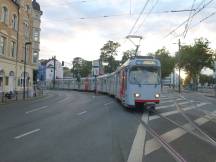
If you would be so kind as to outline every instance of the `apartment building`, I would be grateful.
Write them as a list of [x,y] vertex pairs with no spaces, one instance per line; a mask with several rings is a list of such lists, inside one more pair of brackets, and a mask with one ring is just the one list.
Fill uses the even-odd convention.
[[[19,91],[23,91],[24,83],[25,81],[26,90],[32,90],[33,88],[34,75],[36,70],[38,66],[38,61],[40,49],[40,25],[42,12],[39,4],[34,0],[0,0],[0,92]],[[26,64],[26,71],[24,76],[24,64]]]

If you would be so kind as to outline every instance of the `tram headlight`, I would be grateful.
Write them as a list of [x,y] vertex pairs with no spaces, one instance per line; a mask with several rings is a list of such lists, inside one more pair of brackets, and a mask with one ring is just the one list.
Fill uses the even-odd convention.
[[139,93],[134,93],[134,97],[136,98],[140,98],[141,96],[141,94]]
[[160,94],[155,94],[155,98],[159,98],[160,96]]

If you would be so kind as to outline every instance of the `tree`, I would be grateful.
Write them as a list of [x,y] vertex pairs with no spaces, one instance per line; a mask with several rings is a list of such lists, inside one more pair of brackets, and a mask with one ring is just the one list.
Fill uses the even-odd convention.
[[128,50],[124,52],[123,51],[122,61],[121,59],[121,64],[123,64],[129,59],[134,56],[135,56],[135,50],[133,49],[129,50]]
[[71,77],[72,73],[70,68],[66,67],[63,67],[63,76],[66,77]]
[[184,86],[186,86],[190,85],[191,81],[191,79],[192,79],[190,74],[188,74],[185,79],[184,82]]
[[119,61],[117,61],[115,60],[115,56],[117,56],[117,50],[120,46],[121,45],[117,42],[109,41],[101,48],[101,52],[100,59],[102,62],[106,62],[109,64],[104,68],[104,72],[106,73],[110,73],[116,70],[119,65]]
[[184,69],[187,72],[191,75],[194,85],[192,89],[197,90],[198,77],[200,74],[201,70],[205,67],[213,68],[212,67],[213,63],[212,65],[213,60],[212,59],[213,51],[209,48],[209,44],[208,40],[202,38],[195,40],[195,41],[194,45],[190,45],[182,46],[179,52],[176,53],[177,66]]
[[82,77],[86,77],[90,75],[91,73],[92,67],[92,63],[93,62],[84,60],[82,63],[80,72],[80,76]]
[[79,81],[80,77],[86,77],[90,74],[91,74],[92,67],[92,63],[91,61],[87,61],[79,57],[75,57],[77,58],[74,58],[73,63],[73,67],[71,71],[72,71],[73,75],[73,77],[77,78]]
[[204,85],[205,83],[212,84],[213,82],[213,77],[211,76],[206,75],[202,74],[200,74],[199,79],[199,83],[200,81],[201,85]]
[[165,49],[167,48],[161,48],[163,49],[159,49],[155,52],[154,56],[160,59],[161,65],[161,73],[162,79],[163,79],[168,76],[172,73],[175,66],[175,58],[171,56],[170,55],[169,51],[167,50]]

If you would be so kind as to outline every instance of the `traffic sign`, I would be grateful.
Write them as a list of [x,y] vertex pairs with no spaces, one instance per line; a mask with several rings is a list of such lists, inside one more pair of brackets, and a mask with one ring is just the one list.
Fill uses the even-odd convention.
[[99,67],[100,65],[99,60],[93,60],[92,63],[92,67]]
[[97,67],[95,68],[94,66],[93,70],[93,74],[94,76],[98,76],[99,74],[99,67]]

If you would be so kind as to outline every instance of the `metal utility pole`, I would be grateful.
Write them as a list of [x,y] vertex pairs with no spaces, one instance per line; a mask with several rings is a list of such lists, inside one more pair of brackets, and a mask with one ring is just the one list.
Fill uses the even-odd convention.
[[[181,69],[179,65],[179,93],[181,93]],[[180,62],[180,56],[181,44],[181,40],[179,38],[178,42],[179,48],[179,64]]]
[[53,89],[55,89],[55,85],[56,75],[56,71],[55,73],[56,69],[56,56],[53,57],[54,63],[54,71],[53,84]]
[[175,90],[175,67],[173,70],[173,79],[172,77],[173,81],[173,85],[171,86],[173,86],[173,90]]
[[24,62],[24,74],[23,78],[24,76],[23,83],[23,98],[25,101],[26,95],[25,97],[26,91],[25,93],[26,89],[26,64],[27,50],[27,45],[31,45],[31,42],[26,42],[25,45],[25,49]]
[[[215,94],[215,98],[216,96],[216,61],[215,61],[214,62],[214,68],[213,81],[214,88]],[[215,55],[213,58],[215,60]]]

